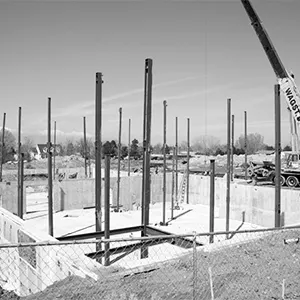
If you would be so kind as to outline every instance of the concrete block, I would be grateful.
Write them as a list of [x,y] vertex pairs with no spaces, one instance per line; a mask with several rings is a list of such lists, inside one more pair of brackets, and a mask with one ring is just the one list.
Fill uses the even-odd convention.
[[[35,247],[27,247],[2,249],[0,255],[0,270],[1,278],[8,280],[3,287],[12,290],[17,294],[22,297],[42,290],[56,281],[63,279],[70,275],[93,276],[97,279],[97,275],[76,266],[71,260],[60,253],[61,248],[58,246],[37,246]],[[1,243],[17,243],[36,242],[48,240],[51,241],[57,241],[56,239],[43,233],[43,234],[36,233],[32,234],[27,231],[24,221],[3,208],[0,208],[0,239]],[[86,262],[91,260],[82,254],[82,260]],[[57,271],[56,265],[60,265],[63,272]]]

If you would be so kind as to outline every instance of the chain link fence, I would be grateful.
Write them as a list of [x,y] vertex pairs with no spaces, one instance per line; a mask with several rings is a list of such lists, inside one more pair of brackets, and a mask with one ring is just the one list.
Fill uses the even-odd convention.
[[0,245],[0,284],[3,289],[0,293],[0,299],[129,299],[133,300],[140,299],[244,299],[300,299],[300,227],[244,231],[195,234],[191,235],[142,237],[135,236],[119,239],[81,241],[71,242],[7,245]]

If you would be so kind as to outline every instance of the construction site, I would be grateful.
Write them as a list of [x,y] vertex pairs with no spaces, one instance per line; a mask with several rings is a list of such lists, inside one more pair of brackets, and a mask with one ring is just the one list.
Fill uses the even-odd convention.
[[[179,153],[178,118],[175,118],[175,141],[170,154],[166,153],[168,138],[167,117],[167,97],[161,104],[163,140],[163,154],[157,158],[151,151],[152,122],[153,102],[153,59],[147,57],[144,62],[142,157],[137,160],[129,157],[125,160],[121,160],[122,108],[118,110],[119,122],[118,158],[114,160],[102,151],[103,137],[107,124],[103,124],[103,114],[106,103],[102,98],[104,82],[102,73],[97,71],[93,84],[95,88],[94,114],[95,118],[94,146],[95,160],[91,162],[87,154],[85,116],[83,120],[84,153],[78,168],[59,167],[59,158],[56,154],[56,140],[52,138],[52,98],[47,99],[47,146],[45,150],[47,169],[28,169],[21,150],[22,132],[22,110],[20,106],[18,117],[17,169],[8,168],[4,161],[6,112],[3,117],[0,177],[0,273],[1,299],[236,299],[269,299],[276,294],[277,299],[300,299],[299,278],[300,190],[299,141],[298,132],[300,117],[300,95],[294,80],[294,76],[287,71],[250,1],[241,0],[242,5],[275,73],[277,81],[274,85],[275,121],[273,129],[275,133],[275,151],[270,155],[250,155],[247,151],[247,112],[243,111],[243,128],[245,139],[244,154],[234,155],[234,133],[235,126],[231,98],[225,99],[226,115],[227,147],[225,155],[211,156],[191,153],[190,118],[186,118],[186,134],[187,152]],[[291,151],[283,154],[281,147],[281,106],[286,106],[290,117]],[[240,270],[241,260],[257,267],[257,272],[252,274],[248,269]],[[251,280],[262,282],[261,287],[253,290],[246,286]],[[275,250],[277,256],[271,259],[261,249]],[[242,285],[241,294],[234,295],[233,283]],[[231,278],[222,268],[223,263],[237,277]],[[131,121],[129,118],[128,139],[128,150],[131,142]],[[166,278],[171,274],[176,278],[172,284]],[[211,270],[212,263],[220,258],[220,263]],[[237,255],[230,258],[227,266],[224,257]],[[284,264],[292,264],[292,268],[283,268]],[[263,281],[264,276],[271,280],[268,284]],[[176,286],[182,285],[180,291],[176,293]],[[207,268],[207,274],[201,273],[202,268]],[[191,283],[181,284],[185,279]],[[244,260],[243,253],[249,255]]]

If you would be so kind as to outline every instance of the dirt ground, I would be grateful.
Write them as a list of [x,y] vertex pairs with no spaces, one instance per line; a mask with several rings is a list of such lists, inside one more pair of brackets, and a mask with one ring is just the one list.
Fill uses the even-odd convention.
[[16,293],[6,291],[4,290],[0,287],[0,299],[3,300],[17,300],[21,298],[15,294]]
[[[212,299],[209,270],[211,270],[212,291],[216,300],[224,299],[300,299],[300,245],[297,241],[300,236],[300,230],[290,230],[266,235],[262,238],[243,243],[216,251],[206,252],[199,250],[194,261],[192,253],[175,261],[157,264],[156,268],[143,273],[133,274],[126,277],[114,274],[96,282],[76,277],[70,277],[49,287],[45,291],[23,298],[27,300],[48,299],[129,299],[133,300],[140,299],[150,300],[168,299]],[[197,268],[193,268],[196,260]],[[282,297],[284,285],[284,298]],[[193,298],[193,291],[196,296]]]

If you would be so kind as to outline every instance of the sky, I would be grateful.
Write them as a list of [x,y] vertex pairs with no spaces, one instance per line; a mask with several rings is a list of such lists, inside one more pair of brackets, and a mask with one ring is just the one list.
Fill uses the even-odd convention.
[[[145,58],[153,58],[153,85],[151,143],[163,142],[163,101],[167,100],[167,144],[172,145],[175,140],[175,117],[178,117],[179,141],[185,141],[187,137],[187,117],[191,123],[191,142],[203,135],[216,136],[222,144],[227,142],[227,99],[231,98],[231,111],[235,118],[234,134],[237,139],[244,131],[244,110],[248,116],[248,133],[260,133],[267,144],[274,145],[275,134],[274,119],[274,88],[276,77],[252,27],[240,0],[194,1],[185,0],[137,1],[78,1],[52,1],[0,0],[0,125],[6,112],[6,126],[16,135],[18,126],[18,109],[22,106],[22,137],[31,136],[38,144],[47,140],[47,119],[48,97],[51,97],[52,123],[56,121],[58,143],[66,138],[77,139],[83,136],[83,117],[86,117],[88,137],[95,138],[95,72],[103,72],[103,113],[102,134],[103,140],[117,139],[119,126],[119,108],[122,107],[122,143],[128,143],[128,122],[131,118],[131,137],[142,141],[144,74]],[[300,63],[299,20],[300,0],[252,0],[253,4],[287,69],[300,77]],[[281,104],[282,134],[282,144],[288,144],[290,139],[289,119],[286,102],[283,97]]]

